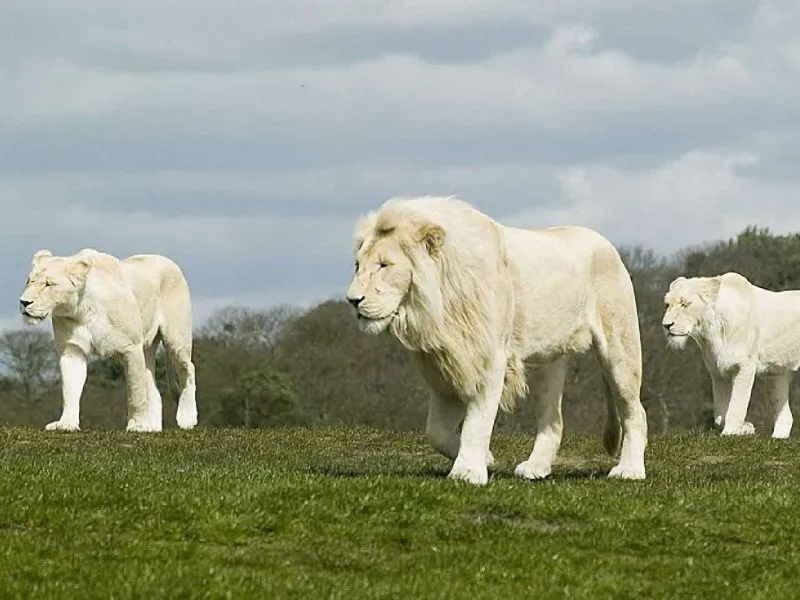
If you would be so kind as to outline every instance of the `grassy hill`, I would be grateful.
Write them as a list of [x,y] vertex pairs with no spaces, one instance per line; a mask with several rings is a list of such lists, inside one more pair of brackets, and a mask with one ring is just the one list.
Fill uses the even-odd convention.
[[477,488],[444,479],[450,464],[431,450],[421,435],[349,428],[248,430],[213,429],[146,435],[106,431],[59,434],[20,428],[0,428],[0,598],[471,598],[796,598],[800,587],[797,561],[800,556],[800,477],[798,440],[734,439],[699,434],[650,440],[647,482],[610,481],[603,477],[613,462],[603,455],[599,439],[567,437],[552,477],[538,484],[513,478],[513,466],[529,454],[532,436],[497,436],[492,445],[499,464],[488,486]]

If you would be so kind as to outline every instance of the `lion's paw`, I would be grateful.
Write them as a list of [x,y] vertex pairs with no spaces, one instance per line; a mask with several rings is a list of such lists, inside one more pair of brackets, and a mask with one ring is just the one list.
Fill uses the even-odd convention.
[[776,423],[773,430],[772,437],[774,439],[787,439],[790,437],[792,426],[791,422],[788,424]]
[[618,464],[610,470],[608,477],[616,479],[637,480],[644,480],[646,476],[644,465],[632,465]]
[[514,472],[517,477],[533,480],[544,479],[551,473],[551,466],[547,464],[528,460],[517,465]]
[[198,417],[196,407],[193,411],[189,409],[182,410],[180,406],[176,415],[176,421],[179,428],[186,430],[192,429],[197,425]]
[[732,436],[755,435],[755,429],[752,423],[745,421],[741,427],[735,429],[727,427],[723,428],[721,435],[724,436]]
[[50,423],[45,426],[45,431],[79,431],[80,429],[78,423],[68,422],[59,420]]
[[475,485],[486,485],[488,482],[488,468],[484,465],[476,468],[456,459],[456,460],[447,478],[468,482]]
[[487,454],[487,458],[486,463],[487,468],[491,468],[493,467],[495,463],[495,459],[492,452],[488,450]]
[[126,430],[130,432],[160,432],[162,429],[161,425],[156,423],[148,423],[132,419],[129,420],[127,425]]

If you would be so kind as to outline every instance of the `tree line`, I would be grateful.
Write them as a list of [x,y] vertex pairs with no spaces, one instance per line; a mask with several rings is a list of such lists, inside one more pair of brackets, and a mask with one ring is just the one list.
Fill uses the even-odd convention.
[[[409,354],[388,336],[373,337],[360,333],[345,301],[329,300],[307,310],[285,304],[261,310],[234,306],[219,309],[196,331],[194,353],[197,376],[199,421],[204,426],[268,427],[296,425],[358,424],[397,430],[422,429],[425,421],[428,391]],[[653,435],[707,429],[712,425],[711,383],[693,343],[683,353],[668,349],[661,328],[663,297],[671,280],[678,276],[708,276],[736,270],[755,284],[776,291],[800,288],[800,234],[777,235],[764,228],[749,227],[736,237],[687,249],[667,258],[641,246],[619,248],[636,290],[643,350],[642,399]],[[0,424],[42,426],[60,415],[60,387],[56,356],[49,328],[21,328],[0,333]],[[605,413],[600,371],[592,352],[572,361],[567,376],[563,406],[567,433],[599,434]],[[92,360],[83,398],[81,420],[83,428],[121,428],[126,423],[124,372],[116,359]],[[522,400],[513,414],[500,414],[497,429],[533,431],[534,421],[531,404]],[[165,427],[174,426],[176,395],[161,355],[157,375],[164,402]],[[771,408],[757,384],[748,417],[761,432],[766,431]],[[797,409],[797,385],[792,385],[791,406]]]

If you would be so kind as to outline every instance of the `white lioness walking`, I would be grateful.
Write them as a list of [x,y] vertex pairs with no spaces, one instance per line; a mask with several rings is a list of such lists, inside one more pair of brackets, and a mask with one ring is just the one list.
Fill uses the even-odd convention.
[[157,255],[136,255],[122,260],[91,249],[85,249],[72,256],[53,256],[49,250],[39,250],[33,255],[31,271],[20,299],[20,310],[26,322],[37,324],[51,316],[61,375],[63,407],[60,419],[47,425],[46,430],[79,430],[80,399],[87,376],[87,360],[90,355],[119,357],[125,368],[128,409],[127,429],[131,431],[160,431],[162,427],[162,401],[155,381],[155,360],[158,343],[163,342],[176,374],[180,390],[176,419],[180,428],[191,429],[197,424],[195,370],[192,361],[192,310],[188,285],[179,267],[170,259]]
[[754,382],[757,377],[765,383],[774,406],[774,423],[772,438],[789,438],[793,422],[789,401],[789,390],[793,372],[800,368],[800,291],[773,292],[754,285],[738,273],[729,272],[715,277],[676,278],[670,285],[665,297],[666,308],[662,323],[670,346],[681,350],[690,338],[696,342],[712,381],[713,404],[715,423],[722,428],[722,435],[746,435],[756,433],[753,425],[745,420]]
[[493,458],[488,445],[499,406],[510,410],[516,398],[527,393],[524,360],[538,363],[534,381],[537,433],[530,457],[515,468],[519,477],[536,479],[548,476],[562,439],[562,394],[568,357],[594,347],[603,370],[608,412],[604,441],[607,452],[621,457],[608,476],[629,479],[645,478],[646,416],[639,399],[642,367],[638,319],[631,279],[613,245],[598,233],[578,226],[527,231],[502,225],[456,198],[427,197],[389,200],[379,210],[362,217],[356,228],[355,273],[346,295],[364,332],[375,334],[388,330],[415,355],[432,390],[426,432],[435,448],[455,461],[448,477],[485,485]]

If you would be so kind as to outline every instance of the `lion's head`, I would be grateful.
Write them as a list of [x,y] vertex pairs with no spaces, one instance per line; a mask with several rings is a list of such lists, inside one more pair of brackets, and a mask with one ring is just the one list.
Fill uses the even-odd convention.
[[49,250],[39,250],[33,255],[30,273],[20,299],[20,310],[25,321],[32,324],[38,324],[52,315],[69,315],[74,314],[80,294],[85,284],[87,276],[92,266],[90,257],[78,255],[70,257],[54,257]]
[[354,253],[355,272],[346,294],[347,299],[354,308],[360,329],[366,333],[377,334],[386,330],[404,311],[409,301],[419,300],[431,293],[430,289],[422,290],[421,286],[430,287],[431,277],[435,256],[444,243],[445,231],[440,225],[412,215],[403,213],[387,203],[379,213],[372,213],[360,219],[356,229],[356,245]]
[[720,282],[718,278],[697,277],[693,278],[679,277],[672,282],[664,299],[665,303],[665,312],[662,323],[668,343],[672,347],[680,349],[684,348],[687,340],[691,338],[697,339],[701,334],[709,318],[713,313],[713,305],[719,291]]

